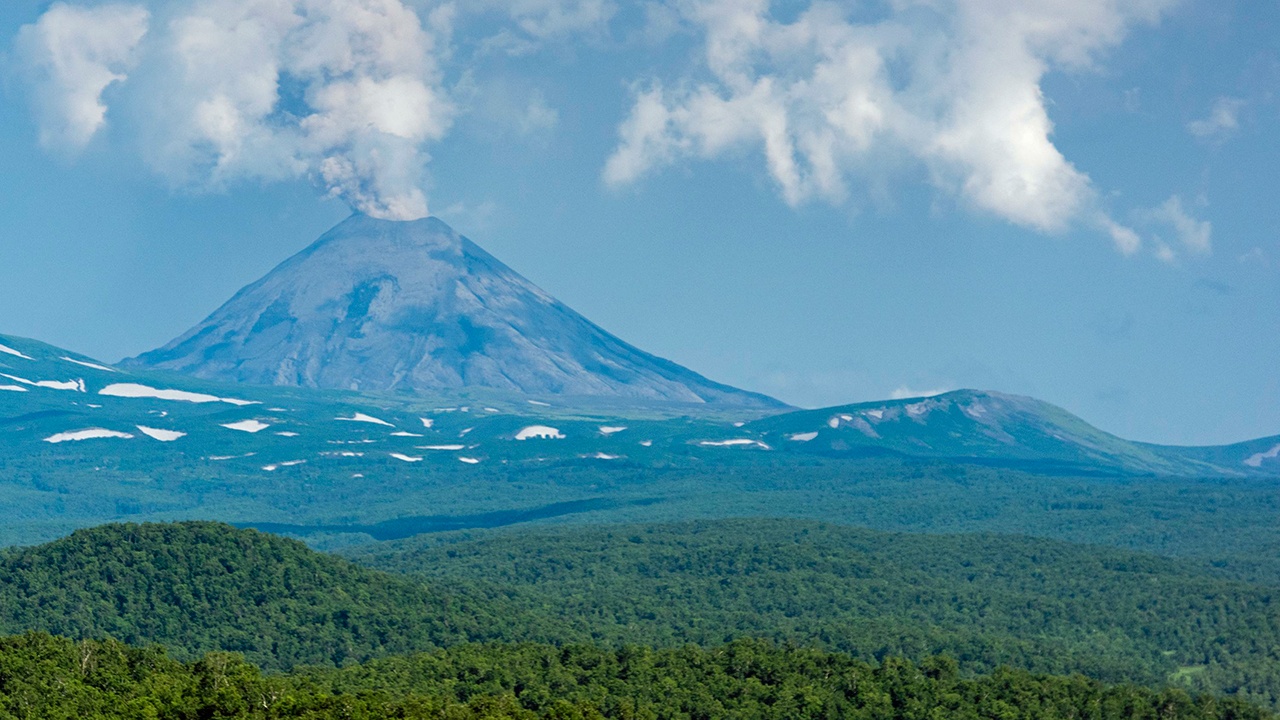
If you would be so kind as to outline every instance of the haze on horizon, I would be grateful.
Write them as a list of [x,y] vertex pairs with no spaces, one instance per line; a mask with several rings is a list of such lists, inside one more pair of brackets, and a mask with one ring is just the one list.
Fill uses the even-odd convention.
[[401,220],[436,214],[585,316],[626,340],[723,382],[812,407],[972,386],[1030,395],[1058,404],[1125,438],[1187,444],[1228,442],[1280,432],[1280,268],[1275,181],[1280,42],[1272,34],[1280,9],[1262,2],[998,0],[843,4],[754,0],[439,2],[420,0],[199,0],[100,3],[17,0],[0,9],[0,31],[8,38],[0,133],[9,211],[0,218],[0,300],[8,311],[2,332],[29,336],[109,360],[156,348],[351,212]]

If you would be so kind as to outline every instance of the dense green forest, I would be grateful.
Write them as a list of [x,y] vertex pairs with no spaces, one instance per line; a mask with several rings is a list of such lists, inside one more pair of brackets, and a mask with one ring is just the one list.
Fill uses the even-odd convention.
[[446,585],[514,603],[531,614],[546,615],[574,637],[603,643],[716,644],[738,637],[760,637],[839,650],[869,661],[898,653],[914,657],[945,653],[959,658],[965,670],[986,672],[1003,663],[1044,672],[1084,672],[1095,677],[1157,684],[1171,680],[1199,689],[1233,692],[1273,706],[1280,700],[1280,597],[1275,589],[1223,578],[1210,567],[1119,550],[1013,536],[892,534],[804,521],[757,519],[626,526],[565,526],[515,531],[442,534],[347,553],[374,567],[417,574],[433,586]]
[[1272,715],[1238,700],[1192,695],[1177,689],[1159,691],[1132,685],[1107,685],[1079,676],[1049,676],[1002,668],[986,676],[963,678],[948,658],[927,658],[918,665],[895,657],[874,665],[840,654],[747,641],[711,648],[685,647],[665,650],[537,645],[464,645],[430,653],[396,657],[338,669],[301,670],[291,674],[266,675],[236,654],[212,653],[186,664],[168,658],[160,648],[136,649],[115,641],[74,641],[35,633],[0,639],[0,720],[76,720],[160,718],[167,720],[329,718],[374,720],[394,718],[457,720],[640,718],[752,718],[786,720],[841,718],[888,720],[996,719],[1264,720]]
[[491,616],[495,603],[472,605],[459,597],[431,592],[420,583],[362,568],[339,558],[314,552],[299,542],[215,523],[112,525],[81,531],[43,546],[0,552],[0,632],[11,633],[38,630],[78,638],[111,637],[131,643],[159,642],[185,656],[216,650],[238,651],[267,668],[342,662],[430,648],[469,640],[494,639],[493,630],[513,620],[513,614],[499,609],[501,619]]
[[710,647],[746,637],[847,653],[863,661],[945,654],[957,658],[962,674],[989,673],[1002,664],[1055,675],[1079,672],[1098,679],[1232,694],[1273,708],[1280,704],[1280,614],[1272,589],[1219,577],[1212,569],[1123,551],[1018,537],[901,535],[800,521],[738,520],[638,526],[558,527],[428,536],[351,554],[362,562],[413,576],[393,575],[310,550],[295,541],[212,523],[103,526],[39,547],[0,552],[0,632],[45,631],[77,639],[111,637],[138,645],[161,643],[183,660],[214,650],[238,651],[267,670],[354,662],[476,641],[586,643],[602,646]]

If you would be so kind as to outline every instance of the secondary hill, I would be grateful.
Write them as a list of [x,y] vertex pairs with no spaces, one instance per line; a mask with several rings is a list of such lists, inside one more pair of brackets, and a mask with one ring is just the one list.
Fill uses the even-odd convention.
[[172,524],[110,525],[77,532],[50,544],[0,553],[0,632],[13,633],[36,630],[77,638],[111,637],[134,644],[161,643],[185,657],[214,650],[236,651],[269,669],[304,664],[337,664],[486,637],[485,625],[493,622],[486,609],[431,590],[416,582],[367,569],[339,558],[312,551],[295,541],[214,523],[190,522]]
[[982,463],[1064,474],[1092,473],[1230,477],[1280,474],[1280,437],[1264,438],[1228,446],[1199,448],[1164,446],[1129,441],[1099,430],[1066,410],[1033,398],[988,391],[960,390],[935,396],[864,403],[776,415],[748,423],[744,429],[771,443],[794,451],[832,456],[866,456],[878,453]]
[[361,563],[417,575],[431,584],[468,585],[553,620],[596,642],[635,642],[660,645],[715,644],[737,637],[763,637],[786,643],[815,644],[870,660],[892,655],[915,657],[944,653],[958,657],[966,670],[987,672],[1003,663],[1043,672],[1079,672],[1114,681],[1173,682],[1204,690],[1232,692],[1275,707],[1280,698],[1280,601],[1274,588],[1228,580],[1203,567],[1131,552],[1022,537],[985,535],[906,535],[790,520],[734,520],[653,525],[574,527],[429,536],[348,554]]
[[1080,677],[1044,676],[1005,668],[984,677],[961,677],[948,659],[932,658],[918,665],[894,657],[875,667],[840,654],[746,642],[710,649],[655,650],[632,647],[612,651],[589,646],[502,645],[468,646],[337,669],[266,675],[237,656],[217,653],[188,664],[176,663],[155,650],[138,650],[113,642],[75,643],[43,634],[0,639],[0,717],[86,720],[152,718],[236,718],[251,720],[318,718],[493,720],[566,720],[656,718],[758,718],[765,720],[987,718],[1006,720],[1148,720],[1269,720],[1271,713],[1236,700],[1124,685],[1106,685]]
[[173,370],[203,378],[259,384],[416,393],[486,387],[541,397],[579,396],[776,409],[787,407],[774,399],[716,383],[688,369],[635,348],[585,319],[434,217],[405,223],[355,215],[239,293],[204,321],[164,347],[126,361],[126,365]]

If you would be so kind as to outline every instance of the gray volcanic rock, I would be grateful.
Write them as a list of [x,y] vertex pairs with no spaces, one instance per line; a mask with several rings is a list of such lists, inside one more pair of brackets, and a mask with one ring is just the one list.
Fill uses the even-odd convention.
[[159,368],[215,380],[364,391],[435,392],[481,387],[532,395],[594,396],[637,400],[771,408],[785,407],[774,399],[715,383],[679,365],[644,352],[615,337],[567,307],[435,218],[406,222],[383,221],[356,214],[240,292],[207,319],[168,345],[125,362],[126,366]]

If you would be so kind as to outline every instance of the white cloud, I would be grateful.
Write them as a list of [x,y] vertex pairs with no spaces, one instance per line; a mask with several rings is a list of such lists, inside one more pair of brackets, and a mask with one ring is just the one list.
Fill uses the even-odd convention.
[[1255,246],[1248,251],[1238,256],[1237,260],[1242,264],[1262,268],[1269,268],[1271,264],[1268,254],[1260,247]]
[[501,51],[513,55],[523,55],[536,51],[549,41],[561,41],[582,36],[602,36],[607,33],[609,21],[617,14],[617,4],[612,0],[469,0],[459,5],[459,12],[473,17],[497,15],[505,21],[496,33],[484,40],[481,45],[484,49]]
[[1221,97],[1216,100],[1207,117],[1188,123],[1187,128],[1191,134],[1201,139],[1221,141],[1226,139],[1237,131],[1239,127],[1239,114],[1245,104],[1243,100],[1227,97]]
[[602,30],[617,11],[616,4],[609,0],[504,0],[498,4],[516,21],[517,26],[529,36],[538,39],[561,38],[586,31]]
[[849,184],[875,175],[887,158],[906,157],[928,169],[935,184],[1006,220],[1041,231],[1060,231],[1076,220],[1102,227],[1126,253],[1136,251],[1137,236],[1101,215],[1090,179],[1063,156],[1051,140],[1053,129],[1039,83],[1050,69],[1091,70],[1099,53],[1118,44],[1133,24],[1156,21],[1167,0],[897,0],[890,18],[873,24],[852,21],[846,4],[815,0],[790,23],[773,18],[768,0],[687,0],[677,3],[684,19],[702,31],[705,74],[639,87],[632,114],[619,126],[620,143],[604,167],[604,181],[617,187],[684,158],[715,159],[746,148],[760,151],[783,198],[793,206],[819,198],[838,204],[847,196]]
[[1141,249],[1142,241],[1137,232],[1104,216],[1097,220],[1111,237],[1117,248],[1123,255],[1134,255]]
[[951,392],[953,388],[938,388],[927,390],[920,390],[911,388],[905,385],[901,385],[895,389],[890,393],[890,399],[895,400],[909,399],[925,397],[931,397]]
[[102,102],[102,94],[110,84],[125,80],[135,61],[135,51],[148,29],[149,13],[142,6],[114,4],[85,9],[55,2],[35,23],[21,28],[16,43],[18,54],[24,62],[32,82],[40,125],[40,142],[49,149],[82,149],[106,123],[107,106]]
[[[1168,228],[1187,252],[1197,255],[1209,255],[1212,251],[1212,226],[1210,222],[1193,217],[1185,208],[1181,198],[1175,195],[1159,206],[1138,213],[1147,223]],[[1158,243],[1157,256],[1168,263],[1177,258],[1175,250],[1166,243]]]
[[448,3],[426,14],[426,24],[400,0],[150,0],[155,29],[146,35],[148,11],[144,6],[111,5],[90,9],[55,3],[34,25],[24,28],[20,41],[26,63],[43,81],[36,86],[44,105],[55,108],[63,124],[50,123],[47,137],[82,145],[102,126],[107,109],[100,96],[108,84],[126,80],[126,71],[136,62],[140,68],[128,82],[128,98],[146,159],[152,167],[179,186],[217,189],[242,179],[274,181],[306,176],[356,209],[378,217],[410,219],[427,215],[429,205],[421,188],[429,144],[444,137],[455,114],[436,63],[453,17]]
[[604,178],[610,185],[620,185],[633,181],[656,166],[664,165],[674,161],[678,153],[689,151],[692,145],[691,141],[680,136],[675,130],[675,115],[680,109],[673,110],[667,107],[662,88],[658,87],[638,93],[635,104],[629,116],[621,125],[619,131],[621,141],[619,146],[607,161],[604,170]]
[[[141,150],[149,165],[180,188],[217,191],[238,182],[306,178],[358,210],[380,218],[411,219],[428,214],[428,200],[422,188],[431,145],[445,138],[461,108],[452,95],[488,46],[501,46],[516,54],[585,35],[605,34],[617,7],[611,0],[139,0],[135,5],[106,5],[91,9],[58,2],[20,35],[21,57],[35,82],[47,146],[84,146],[102,126],[108,110],[101,94],[108,85],[129,79],[120,114],[134,119]],[[553,129],[560,118],[539,93],[524,90],[525,104],[511,106],[509,122],[527,136]],[[474,20],[482,36],[458,59],[451,44],[454,28]],[[450,88],[441,66],[461,68],[462,81]]]
[[559,123],[559,112],[548,105],[544,96],[540,93],[535,92],[532,96],[525,111],[518,119],[518,127],[521,133],[527,135],[552,131]]
[[435,40],[412,10],[397,0],[196,0],[180,4],[154,49],[159,70],[149,90],[153,101],[150,161],[162,173],[180,183],[208,183],[216,187],[242,178],[275,180],[306,175],[359,210],[377,217],[411,219],[428,214],[421,181],[427,159],[426,145],[445,136],[453,109],[441,85],[433,54]]

